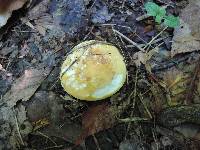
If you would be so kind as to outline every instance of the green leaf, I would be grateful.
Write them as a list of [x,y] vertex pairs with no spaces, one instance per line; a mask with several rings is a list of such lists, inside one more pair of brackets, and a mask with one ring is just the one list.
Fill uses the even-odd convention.
[[170,16],[165,16],[164,20],[164,24],[167,26],[174,28],[180,25],[180,21],[179,17],[176,17],[172,15],[168,15]]
[[157,15],[155,19],[156,22],[160,24],[163,18],[163,16]]
[[145,9],[146,9],[148,15],[151,16],[160,16],[162,18],[164,15],[165,17],[166,11],[166,10],[155,3],[151,2],[147,2],[145,5]]

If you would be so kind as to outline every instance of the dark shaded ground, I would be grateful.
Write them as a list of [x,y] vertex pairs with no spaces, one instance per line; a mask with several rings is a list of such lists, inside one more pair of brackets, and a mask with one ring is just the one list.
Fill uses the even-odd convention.
[[[198,105],[181,107],[167,109],[167,102],[168,91],[162,86],[160,81],[166,72],[172,68],[185,68],[189,66],[188,72],[195,68],[195,63],[200,55],[196,52],[180,55],[170,59],[169,55],[173,33],[173,29],[168,29],[163,32],[160,43],[165,42],[159,47],[160,51],[151,60],[152,73],[148,72],[143,64],[139,67],[135,66],[134,54],[139,50],[126,40],[113,31],[116,30],[135,42],[142,45],[149,41],[163,29],[162,25],[156,24],[152,18],[148,18],[141,21],[136,21],[137,18],[145,14],[144,5],[144,0],[128,0],[124,1],[112,0],[76,0],[72,1],[68,0],[51,0],[53,1],[44,0],[31,9],[15,12],[17,16],[20,12],[20,18],[15,20],[11,19],[12,26],[4,27],[9,30],[3,30],[0,43],[0,63],[4,69],[0,70],[0,94],[2,98],[0,100],[0,149],[12,149],[13,144],[19,149],[66,149],[70,147],[72,149],[85,149],[92,150],[96,149],[107,150],[115,149],[126,150],[138,150],[143,149],[148,150],[165,149],[199,149],[199,141],[193,137],[185,135],[180,124],[200,124],[199,119],[195,120],[194,118],[199,118],[200,112]],[[60,67],[67,54],[74,46],[82,41],[91,39],[107,41],[117,46],[125,58],[128,71],[128,81],[118,93],[102,102],[89,103],[75,100],[65,93],[60,84],[59,77]],[[81,123],[84,112],[93,106],[100,105],[108,100],[110,108],[117,108],[118,112],[116,117],[116,121],[111,128],[99,132],[86,138],[81,145],[75,146],[73,142],[77,140],[84,129]],[[167,11],[173,14],[177,15],[187,2],[183,1],[158,0],[157,3],[161,5],[168,4],[174,6],[168,8]],[[131,117],[148,118],[145,121],[137,120],[130,122]],[[199,131],[199,126],[192,125],[185,128]],[[129,118],[129,121],[119,121],[118,118]],[[199,95],[197,95],[194,102],[199,103]],[[22,83],[27,80],[29,80],[28,86]],[[34,77],[38,82],[32,82]],[[157,46],[159,42],[152,45]],[[181,117],[187,115],[188,113],[189,117]],[[18,88],[13,88],[14,84]],[[30,92],[26,90],[30,88]]]

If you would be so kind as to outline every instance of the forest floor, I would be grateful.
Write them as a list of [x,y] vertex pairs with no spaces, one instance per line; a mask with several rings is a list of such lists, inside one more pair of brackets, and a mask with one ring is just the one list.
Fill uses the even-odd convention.
[[[164,7],[169,15],[179,16],[181,24],[174,28],[168,27],[163,22],[157,23],[154,17],[148,16],[145,8],[146,0],[43,0],[15,11],[4,27],[0,28],[0,149],[33,149],[42,150],[46,149],[103,150],[174,150],[200,150],[200,52],[200,26],[200,2],[196,0],[153,0],[158,5]],[[118,47],[126,62],[128,73],[126,82],[119,92],[102,101],[94,102],[80,101],[67,94],[61,86],[59,76],[61,66],[67,55],[75,45],[87,40],[93,40],[106,41]]]

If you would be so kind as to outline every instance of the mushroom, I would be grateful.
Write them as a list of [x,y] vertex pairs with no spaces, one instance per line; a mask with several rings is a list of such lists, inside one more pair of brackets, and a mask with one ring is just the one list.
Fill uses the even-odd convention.
[[81,100],[92,101],[101,100],[111,96],[119,90],[123,85],[126,79],[127,72],[125,63],[123,57],[119,51],[116,47],[109,43],[93,40],[89,40],[91,41],[86,41],[79,44],[73,48],[71,52],[67,57],[63,64],[62,64],[60,76],[62,86],[66,92],[76,98]]

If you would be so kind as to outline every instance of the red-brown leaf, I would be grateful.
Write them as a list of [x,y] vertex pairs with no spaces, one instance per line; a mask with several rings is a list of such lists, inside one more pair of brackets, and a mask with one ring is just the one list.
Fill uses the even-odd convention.
[[83,114],[82,121],[83,131],[82,133],[77,140],[76,143],[78,145],[84,141],[84,139],[90,135],[92,135],[98,132],[109,128],[113,126],[115,122],[115,117],[116,111],[112,108],[114,107],[108,107],[110,106],[104,103],[96,106],[91,107]]

